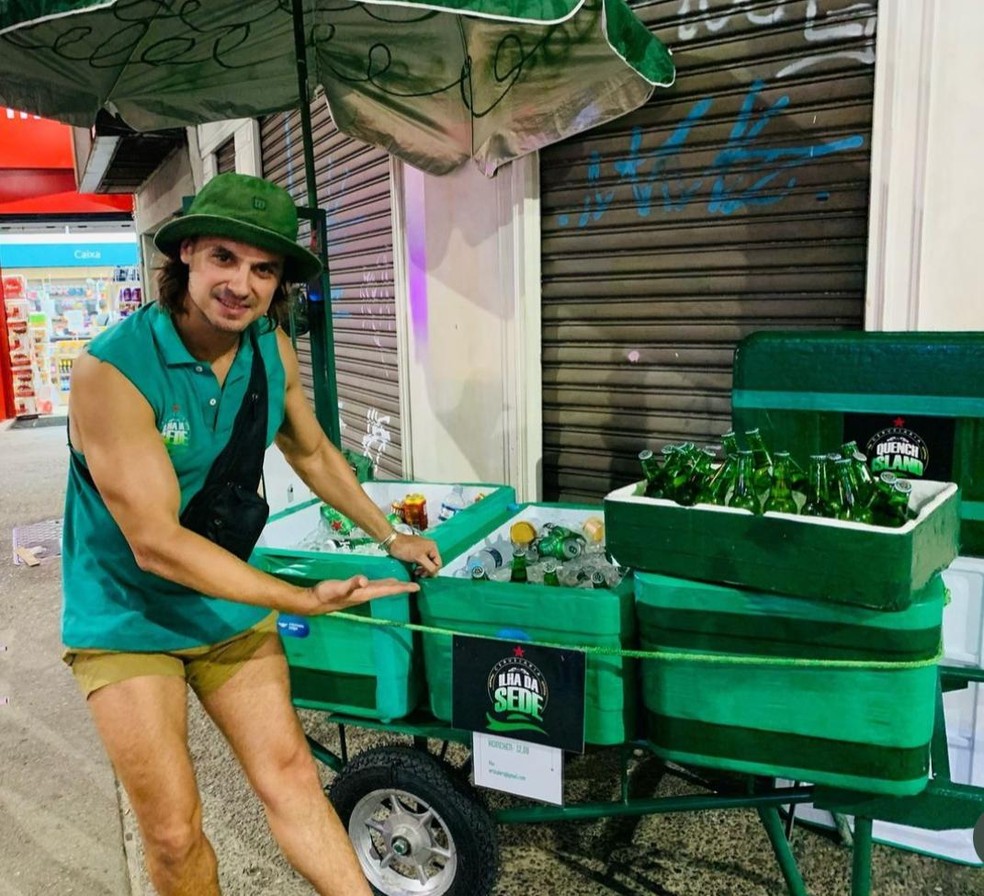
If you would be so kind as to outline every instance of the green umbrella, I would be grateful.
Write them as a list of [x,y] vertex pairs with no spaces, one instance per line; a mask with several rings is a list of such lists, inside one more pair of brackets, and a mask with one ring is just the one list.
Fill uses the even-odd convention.
[[115,0],[15,2],[0,3],[0,104],[85,127],[105,108],[139,132],[263,114],[299,106],[298,62],[307,64],[305,89],[322,86],[336,127],[354,137],[380,146],[423,170],[441,175],[471,158],[489,175],[507,161],[621,115],[646,102],[656,85],[671,85],[675,72],[669,53],[620,0],[452,0],[448,2],[351,0]]
[[[323,88],[335,126],[351,136],[382,147],[416,167],[435,174],[447,173],[471,157],[488,176],[505,162],[625,114],[647,101],[656,86],[670,86],[676,73],[669,53],[620,0],[451,0],[442,4],[420,0],[87,0],[0,0],[0,104],[87,128],[107,111],[137,131],[149,131],[300,108],[308,205],[317,207],[309,99],[317,85]],[[331,314],[310,318],[317,415],[333,442],[340,445]],[[322,212],[317,247],[327,261]],[[330,294],[326,267],[319,294]]]

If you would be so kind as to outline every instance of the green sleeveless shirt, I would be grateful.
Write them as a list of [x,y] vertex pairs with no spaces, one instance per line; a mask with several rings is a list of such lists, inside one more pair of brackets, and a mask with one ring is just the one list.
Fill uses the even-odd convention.
[[[249,628],[269,613],[268,609],[206,596],[138,568],[129,545],[96,490],[70,465],[63,531],[63,590],[62,639],[68,648],[157,652],[217,643]],[[244,337],[222,388],[207,363],[196,360],[183,345],[169,313],[155,304],[146,306],[91,340],[88,353],[118,369],[139,391],[154,410],[157,426],[174,467],[181,490],[181,512],[202,485],[213,462],[228,441],[251,374],[252,352],[250,340]],[[267,374],[269,403],[267,445],[271,444],[284,419],[285,376],[274,332],[265,319],[253,324]],[[142,458],[135,456],[120,461],[139,465]]]

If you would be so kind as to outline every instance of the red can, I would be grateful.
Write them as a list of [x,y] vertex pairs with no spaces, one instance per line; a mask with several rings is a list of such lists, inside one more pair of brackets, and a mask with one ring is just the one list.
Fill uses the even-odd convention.
[[428,526],[428,521],[426,503],[426,499],[424,495],[417,493],[407,495],[404,499],[402,506],[402,515],[406,523],[411,526],[420,531],[426,530]]

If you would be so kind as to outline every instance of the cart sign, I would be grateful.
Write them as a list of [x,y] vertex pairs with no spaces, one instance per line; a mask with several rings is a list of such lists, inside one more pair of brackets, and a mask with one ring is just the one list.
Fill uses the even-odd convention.
[[455,635],[453,639],[452,692],[452,725],[456,728],[497,735],[582,753],[584,745],[584,702],[585,656],[583,652],[558,648],[535,646],[525,642],[513,642]]
[[844,414],[844,440],[854,440],[867,459],[874,476],[886,471],[909,478],[947,482],[952,478],[952,468],[955,426],[952,418],[917,416],[898,414]]

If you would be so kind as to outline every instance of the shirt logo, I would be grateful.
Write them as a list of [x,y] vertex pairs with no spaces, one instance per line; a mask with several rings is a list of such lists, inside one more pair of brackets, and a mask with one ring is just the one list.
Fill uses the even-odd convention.
[[165,419],[161,429],[161,433],[164,444],[169,449],[177,449],[189,447],[190,439],[190,422],[186,416],[181,413],[179,405],[173,405],[171,414]]

